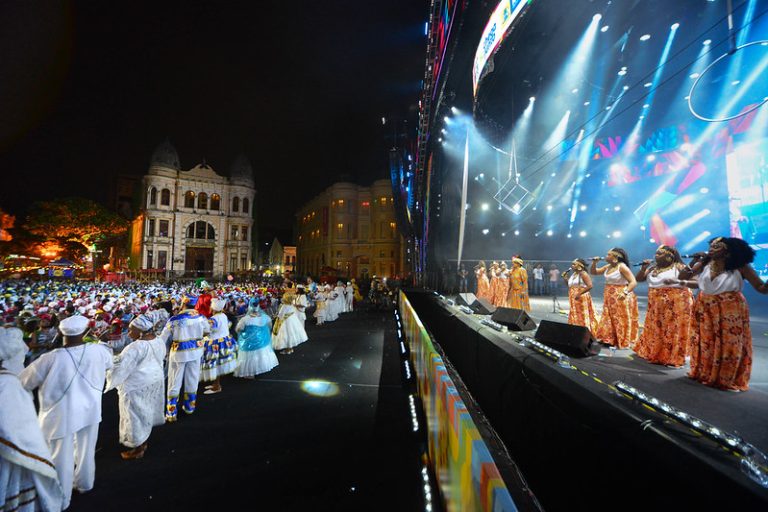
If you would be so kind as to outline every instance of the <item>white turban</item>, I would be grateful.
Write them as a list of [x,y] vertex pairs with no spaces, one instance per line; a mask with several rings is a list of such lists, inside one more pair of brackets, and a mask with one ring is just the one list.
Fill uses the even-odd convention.
[[20,353],[26,354],[28,348],[23,339],[23,334],[21,330],[15,327],[7,328],[0,328],[0,360],[5,361],[9,361]]
[[130,322],[129,326],[137,329],[142,332],[146,332],[152,330],[155,324],[155,320],[147,315],[140,315]]
[[75,315],[66,318],[59,323],[59,328],[64,336],[77,336],[84,333],[87,330],[89,322],[88,318],[80,315]]
[[211,304],[212,310],[219,311],[223,311],[226,305],[226,300],[224,299],[220,299],[216,298],[218,299],[212,299]]

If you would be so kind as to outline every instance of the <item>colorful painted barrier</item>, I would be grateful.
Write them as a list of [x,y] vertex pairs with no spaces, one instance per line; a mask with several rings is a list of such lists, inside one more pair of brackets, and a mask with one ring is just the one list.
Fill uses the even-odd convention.
[[405,295],[401,291],[399,301],[403,326],[418,384],[418,392],[422,402],[427,420],[429,456],[447,511],[516,511],[517,507],[501,477],[488,449],[446,369],[441,357],[435,350],[430,337]]

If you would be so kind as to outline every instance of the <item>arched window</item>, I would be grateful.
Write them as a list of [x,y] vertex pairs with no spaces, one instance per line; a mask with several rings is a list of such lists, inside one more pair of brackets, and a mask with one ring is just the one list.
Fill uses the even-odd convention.
[[240,200],[238,197],[234,197],[232,201],[232,211],[234,212],[238,212],[239,210]]
[[249,213],[249,199],[247,198],[243,198],[242,208],[242,212],[245,213]]
[[220,208],[220,196],[215,193],[211,195],[210,210],[219,210]]
[[157,203],[157,190],[154,186],[150,188],[149,195],[149,202],[150,206],[155,206]]
[[187,208],[194,208],[195,193],[193,191],[189,191],[185,194],[184,199],[184,206]]
[[189,238],[203,240],[215,240],[215,228],[210,224],[203,221],[197,221],[189,225],[186,230],[186,238]]
[[198,194],[198,209],[207,209],[207,201],[208,197],[206,193],[202,192]]
[[163,188],[161,192],[161,205],[165,206],[169,206],[170,204],[170,190],[166,188]]

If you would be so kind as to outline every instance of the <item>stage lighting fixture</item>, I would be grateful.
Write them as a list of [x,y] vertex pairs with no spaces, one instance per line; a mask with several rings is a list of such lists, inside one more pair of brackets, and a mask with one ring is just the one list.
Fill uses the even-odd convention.
[[505,234],[507,233],[503,232],[501,234],[502,237],[504,237],[507,235]]
[[623,76],[627,74],[627,70],[626,69],[622,69],[618,73],[617,72],[618,76]]
[[656,158],[655,155],[651,155],[653,154],[646,156],[646,160],[649,162],[651,162],[655,161]]
[[484,203],[481,205],[481,209],[484,211],[488,211],[489,209],[489,205],[488,203]]
[[575,88],[570,91],[574,94],[578,92],[578,88]]
[[584,101],[584,106],[587,106],[591,104],[589,103],[591,102],[587,101],[585,103]]
[[580,231],[579,234],[580,238],[581,236],[582,238],[587,236],[587,232],[585,231]]
[[646,109],[650,107],[650,104],[645,104],[641,107],[644,109]]
[[735,80],[731,82],[731,85],[738,85],[740,82],[740,80]]
[[693,73],[689,75],[689,78],[694,79],[698,78],[701,75],[698,73]]
[[619,231],[614,231],[612,234],[612,235],[614,238],[618,238],[621,237],[621,232]]
[[572,237],[571,233],[568,233],[567,236],[567,238],[571,238]]
[[654,238],[650,238],[649,241],[650,243],[655,244],[656,242]]
[[645,34],[640,37],[640,41],[646,41],[650,39],[651,37],[651,35],[649,34]]
[[487,229],[483,229],[482,232],[485,236],[486,235],[489,233],[489,229],[485,228]]
[[703,187],[700,189],[700,193],[705,194],[709,192],[709,189],[707,187]]
[[646,229],[647,228],[643,225],[641,225],[640,228],[641,231],[645,231]]
[[553,235],[553,231],[551,230],[547,230],[546,234],[551,237]]
[[621,207],[617,205],[618,206],[614,206],[614,211],[618,211],[617,212],[621,210]]
[[456,107],[452,106],[451,108],[451,112],[454,114],[457,114],[458,113],[458,109]]
[[549,211],[553,210],[552,209],[552,205],[547,205],[546,209]]
[[515,230],[514,233],[515,236],[519,236],[520,233],[519,230]]
[[712,41],[710,40],[712,39],[705,39],[707,40],[703,41],[703,45],[706,46],[710,45]]
[[646,116],[642,115],[637,119],[642,120],[646,118],[644,117]]
[[606,25],[601,28],[601,32],[603,33],[608,32],[606,31],[610,28],[608,27],[610,26]]
[[680,24],[679,23],[675,23],[669,28],[672,30],[677,30],[679,28]]
[[438,142],[442,142],[443,141],[442,137],[439,137],[438,140]]
[[444,116],[444,120],[446,123],[450,121],[450,120],[448,116]]
[[585,211],[587,210],[587,206],[585,205],[581,205],[580,207],[580,211]]
[[599,13],[598,13],[593,16],[593,20],[598,21],[600,21],[602,19],[602,15]]
[[529,98],[529,102],[533,103],[533,101],[534,103],[536,98],[533,96]]
[[445,129],[441,129],[441,133],[443,134],[447,134],[447,131]]
[[647,82],[642,85],[646,88],[650,88],[652,85],[652,83],[651,82]]
[[482,179],[483,177],[484,179],[484,173],[481,173],[477,176]]
[[556,175],[556,174],[554,171],[552,174],[551,172],[551,177],[555,177]]

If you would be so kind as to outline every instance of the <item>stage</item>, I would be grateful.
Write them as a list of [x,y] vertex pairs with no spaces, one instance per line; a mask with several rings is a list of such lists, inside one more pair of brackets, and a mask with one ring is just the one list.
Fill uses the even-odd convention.
[[[740,470],[740,457],[681,424],[617,392],[613,385],[618,380],[730,433],[734,433],[764,452],[768,452],[768,346],[765,335],[768,322],[753,312],[754,360],[749,392],[731,393],[709,388],[686,377],[687,368],[677,369],[647,363],[629,350],[601,350],[601,354],[587,358],[570,358],[573,368],[562,368],[555,360],[529,346],[521,346],[516,335],[534,336],[534,332],[498,332],[480,323],[484,316],[467,314],[437,297],[434,292],[412,291],[406,294],[430,333],[525,476],[544,508],[557,509],[582,505],[595,509],[616,508],[595,495],[619,490],[639,506],[690,508],[698,503],[709,507],[738,505],[742,510],[764,508],[768,502],[768,490],[759,486]],[[558,309],[550,297],[531,297],[532,316],[537,323],[542,319],[567,322],[567,297],[560,296]],[[642,323],[646,301],[640,297]],[[598,311],[602,301],[595,300]]]

